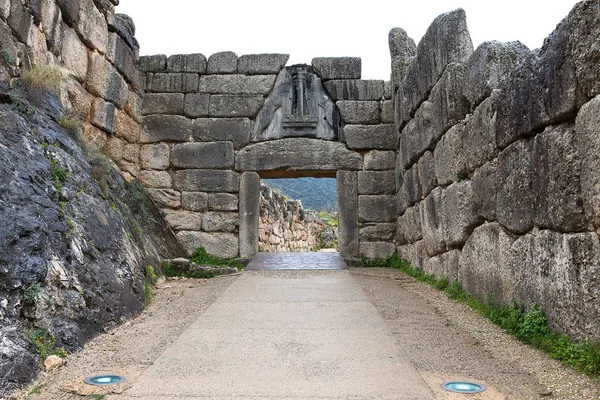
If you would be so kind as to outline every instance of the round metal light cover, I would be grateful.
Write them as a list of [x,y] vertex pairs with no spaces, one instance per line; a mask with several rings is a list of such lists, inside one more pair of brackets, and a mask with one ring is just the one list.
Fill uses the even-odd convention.
[[453,381],[449,382],[446,382],[441,385],[442,388],[448,391],[458,393],[479,393],[485,391],[486,387],[483,385],[475,383],[462,381]]
[[118,384],[123,382],[127,379],[125,377],[118,375],[97,375],[99,376],[94,376],[86,378],[84,382],[91,385],[101,386]]

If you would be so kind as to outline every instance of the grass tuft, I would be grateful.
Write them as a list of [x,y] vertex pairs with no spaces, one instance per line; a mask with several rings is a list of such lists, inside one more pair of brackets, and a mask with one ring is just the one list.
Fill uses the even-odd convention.
[[35,66],[30,70],[23,72],[22,78],[30,87],[36,87],[55,91],[59,90],[62,77],[61,70],[56,66],[47,65],[49,66]]
[[242,264],[235,260],[231,259],[224,259],[212,256],[206,251],[204,247],[199,247],[189,256],[189,260],[200,266],[204,265],[215,266],[226,266],[238,268],[243,268]]
[[75,139],[79,140],[81,135],[81,130],[79,121],[71,115],[66,114],[58,118],[57,123],[69,133]]

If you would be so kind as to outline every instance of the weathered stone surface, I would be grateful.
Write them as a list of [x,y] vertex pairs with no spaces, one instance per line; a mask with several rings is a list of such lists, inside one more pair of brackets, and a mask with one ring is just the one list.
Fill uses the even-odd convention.
[[398,253],[401,259],[409,261],[412,266],[419,269],[423,270],[425,266],[425,262],[428,258],[425,248],[423,240],[421,240],[412,244],[403,245],[398,247]]
[[455,62],[465,62],[473,52],[473,46],[469,34],[466,22],[466,14],[461,8],[451,12],[440,15],[432,23],[418,45],[416,56],[409,66],[398,94],[399,109],[401,113],[399,120],[403,124],[408,121],[422,102],[426,100],[427,96],[446,68],[448,64]]
[[397,243],[401,245],[409,243],[413,243],[419,241],[423,238],[420,211],[420,202],[413,207],[407,209],[402,216],[397,219]]
[[192,118],[196,118],[205,117],[209,116],[210,95],[203,93],[187,93],[185,96],[184,107],[183,112],[186,117]]
[[415,43],[413,39],[409,37],[406,31],[401,28],[397,27],[391,29],[388,36],[388,43],[391,57],[403,57],[407,58],[415,56],[417,48]]
[[170,165],[170,148],[168,144],[162,143],[158,143],[160,144],[146,145],[141,146],[140,160],[142,168],[147,169],[166,170]]
[[238,212],[224,212],[210,211],[203,214],[203,220],[202,229],[207,232],[234,232],[238,230],[239,222]]
[[248,75],[273,74],[278,74],[285,65],[289,58],[289,54],[252,54],[250,55],[243,55],[238,58],[238,73]]
[[391,171],[358,171],[358,191],[359,195],[366,194],[370,194],[374,195],[379,194],[387,194],[391,195],[396,193],[396,180],[394,171],[390,170]]
[[421,157],[419,161],[417,166],[417,170],[419,181],[421,188],[422,196],[426,196],[438,185],[437,178],[435,172],[435,162],[434,155],[430,150]]
[[[138,73],[136,65],[136,57],[134,52],[117,33],[110,32],[108,36],[106,56],[108,60],[112,62],[119,72],[121,72],[127,81],[135,85],[137,84],[136,80],[138,79]],[[138,88],[142,90],[144,88]]]
[[138,68],[144,72],[150,72],[154,73],[159,72],[166,72],[167,59],[166,55],[153,55],[151,56],[143,56],[139,58]]
[[259,246],[259,224],[260,202],[260,178],[258,174],[254,172],[243,172],[240,183],[239,225],[240,229],[240,256],[243,258],[251,258],[257,253]]
[[4,21],[5,20],[9,17],[10,13],[11,4],[10,0],[1,0],[0,3],[0,19],[1,17]]
[[384,81],[380,80],[335,79],[325,82],[324,86],[331,97],[334,101],[343,100],[372,101],[377,101],[381,100],[384,94]]
[[369,222],[392,222],[396,220],[396,201],[395,196],[379,195],[360,195],[358,198],[358,215],[360,221]]
[[582,159],[582,165],[580,181],[581,189],[582,193],[583,207],[585,211],[586,219],[597,227],[600,227],[600,159],[597,154],[600,154],[600,97],[596,97],[582,107],[577,116],[576,123],[575,145]]
[[182,115],[184,110],[184,99],[185,95],[182,93],[148,93],[143,97],[142,115],[159,114],[163,114]]
[[30,31],[33,25],[33,17],[29,14],[20,1],[11,1],[10,14],[7,21],[9,26],[11,27],[17,39],[22,43],[29,44],[30,35]]
[[411,169],[405,172],[402,181],[402,186],[400,192],[402,192],[407,206],[409,207],[420,201],[423,197],[421,184],[418,175],[418,170],[417,166],[413,166]]
[[496,202],[498,178],[497,179],[498,160],[496,159],[480,167],[474,174],[472,179],[474,194],[474,207],[476,214],[488,221],[494,221],[496,218]]
[[138,123],[141,123],[142,119],[142,113],[141,115],[143,101],[141,97],[136,93],[132,91],[129,91],[128,98],[127,102],[125,106],[125,112]]
[[464,91],[467,98],[473,108],[480,104],[483,100],[491,95],[492,90],[501,88],[502,82],[514,73],[517,65],[527,57],[529,50],[526,46],[519,42],[515,42],[503,43],[495,41],[481,43],[470,57],[467,63],[468,76]]
[[123,159],[125,160],[136,164],[139,165],[140,147],[138,144],[125,144],[128,142],[124,142],[123,155]]
[[[42,11],[42,28],[45,35],[48,49],[56,56],[60,55],[61,53],[63,38],[63,30],[66,27],[62,20],[62,15],[58,6],[54,0],[41,0]],[[4,10],[8,11],[10,2],[6,0],[4,2],[0,0],[0,17],[2,17]],[[6,19],[7,15],[3,18]]]
[[226,94],[257,94],[266,95],[270,93],[275,82],[276,75],[252,75],[250,76],[234,74],[235,75],[205,75],[200,77],[199,86],[199,92],[205,93]]
[[557,231],[570,232],[583,230],[587,224],[585,218],[581,190],[580,179],[582,168],[582,159],[574,144],[575,128],[573,124],[564,124],[548,128],[542,133],[535,137],[533,148],[533,165],[535,166],[533,184],[536,200],[535,225],[544,228],[549,228]]
[[500,153],[498,161],[498,189],[496,206],[497,219],[500,224],[512,232],[521,233],[529,231],[533,226],[536,209],[536,195],[534,191],[534,170],[532,152],[533,140],[521,140],[511,145]]
[[357,57],[319,57],[317,58],[313,58],[312,62],[312,66],[321,78],[325,80],[334,79],[360,79],[362,66],[361,58]]
[[238,196],[226,193],[208,193],[208,207],[210,210],[221,211],[237,211],[239,202],[238,200]]
[[79,82],[84,82],[86,78],[88,70],[88,49],[81,41],[74,30],[64,25],[63,30],[63,37],[61,54],[64,67],[68,69]]
[[359,210],[358,197],[358,175],[356,171],[338,171],[336,177],[336,181],[338,197],[339,225],[338,229],[339,243],[339,250],[344,258],[351,258],[359,256],[359,235],[358,214]]
[[188,140],[191,130],[192,121],[182,116],[158,115],[144,116],[142,124],[143,129],[140,135],[140,143],[152,143],[165,141],[176,142],[183,142]]
[[175,189],[185,191],[219,192],[236,193],[239,191],[239,174],[232,171],[216,170],[179,170],[174,173],[173,180]]
[[257,95],[211,95],[210,101],[209,114],[212,117],[255,117],[262,106],[264,102],[264,97]]
[[85,44],[94,49],[98,50],[100,53],[105,54],[107,49],[108,35],[108,30],[105,17],[95,6],[92,0],[80,0],[79,14],[76,29]]
[[450,129],[442,138],[436,147],[434,152],[435,172],[438,184],[442,185],[446,185],[450,183],[464,178],[468,173],[467,163],[465,153],[463,150],[463,145],[466,128],[464,124],[458,124]]
[[380,107],[378,101],[365,101],[341,100],[336,103],[341,115],[343,122],[347,124],[370,125],[380,124]]
[[165,210],[165,219],[172,229],[176,231],[189,230],[201,230],[203,222],[203,215],[199,213],[179,210]]
[[207,67],[207,60],[205,56],[201,54],[197,53],[198,54],[188,54],[174,55],[170,56],[167,60],[167,72],[184,73],[205,74]]
[[[391,79],[393,87],[394,94],[398,93],[408,69],[414,57],[395,56],[391,60]],[[403,111],[399,109],[402,106],[399,100],[396,104],[396,115],[401,116]],[[399,122],[403,122],[400,119]]]
[[104,148],[106,155],[118,165],[123,159],[123,154],[125,145],[123,140],[119,138],[114,135],[109,135],[107,139],[106,144]]
[[126,113],[121,111],[117,109],[115,111],[116,125],[116,129],[115,134],[119,137],[126,139],[130,143],[136,143],[136,144],[140,142],[140,135],[141,129],[139,124],[132,118]]
[[233,168],[234,164],[234,154],[232,142],[216,142],[212,143],[183,143],[175,145],[171,152],[172,165],[177,168],[214,169],[222,169]]
[[368,152],[364,155],[364,170],[391,170],[395,168],[396,158],[395,152],[390,151],[373,150]]
[[393,243],[385,242],[364,242],[360,241],[360,256],[369,259],[386,259],[392,255],[396,251],[396,247]]
[[146,90],[149,92],[164,93],[189,93],[198,92],[199,78],[199,74],[187,73],[148,73],[147,76]]
[[373,149],[382,150],[392,150],[397,148],[397,139],[395,134],[393,125],[378,125],[374,126],[364,125],[347,125],[344,129],[347,147],[350,149],[361,150],[369,150]]
[[64,21],[71,27],[73,27],[77,24],[79,15],[80,4],[80,0],[56,0],[57,5],[60,7]]
[[250,141],[250,136],[252,129],[251,121],[247,118],[201,118],[194,121],[192,129],[192,136],[195,141],[232,141],[235,149],[238,150],[247,145]]
[[386,124],[395,124],[394,103],[392,100],[386,100],[381,103],[381,113],[380,115],[381,123]]
[[91,93],[115,104],[120,109],[124,108],[128,95],[128,91],[127,84],[112,64],[99,54],[95,52],[91,52],[89,56],[89,64],[86,82],[86,89]]
[[178,238],[188,253],[191,253],[199,247],[204,247],[208,253],[214,256],[224,258],[235,258],[238,254],[238,238],[236,234],[230,233],[211,233],[192,231],[181,231],[176,234]]
[[394,100],[395,92],[393,92],[392,82],[389,80],[384,82],[384,95],[383,99],[386,100]]
[[177,191],[169,189],[151,189],[146,189],[150,196],[157,205],[172,208],[177,208],[181,207],[181,193]]
[[107,132],[112,134],[116,132],[115,115],[115,108],[114,104],[105,101],[101,98],[95,98],[92,105],[91,116],[91,123],[95,126]]
[[146,187],[153,188],[167,188],[167,189],[172,187],[172,179],[169,173],[165,171],[144,170],[140,172],[138,177],[140,182]]
[[261,142],[247,146],[236,154],[236,170],[243,171],[276,171],[280,170],[289,172],[318,171],[360,170],[362,166],[362,159],[359,153],[348,150],[343,143],[306,138],[289,138],[272,141]]
[[483,300],[491,298],[499,304],[504,303],[510,303],[514,298],[515,293],[516,277],[515,271],[508,262],[511,250],[511,246],[515,238],[504,230],[498,223],[489,223],[476,228],[463,248],[459,268],[459,280],[465,290]]
[[474,194],[473,185],[471,181],[460,181],[452,184],[444,190],[442,200],[442,212],[441,216],[444,235],[444,241],[448,248],[452,248],[461,247],[467,240],[472,232],[482,221],[478,216],[475,209]]
[[236,53],[229,51],[225,51],[212,54],[208,59],[207,68],[206,74],[233,74],[237,72],[238,57]]
[[396,235],[396,223],[375,223],[360,227],[359,232],[359,238],[361,242],[393,242]]
[[443,191],[440,187],[436,187],[420,204],[419,208],[424,246],[429,256],[434,256],[446,251],[446,245],[444,233],[445,229],[444,225],[443,208]]
[[198,212],[206,211],[208,208],[208,194],[204,192],[182,192],[181,195],[182,205],[181,205],[183,209],[191,211]]
[[442,266],[442,273],[441,277],[448,279],[450,283],[458,281],[458,277],[460,261],[461,256],[462,252],[456,249],[445,253],[439,256]]
[[466,168],[465,170],[471,172],[478,168],[485,163],[497,157],[499,150],[496,145],[495,139],[494,122],[497,101],[500,91],[494,90],[487,99],[480,103],[466,123],[465,130],[462,134],[462,140],[460,157],[464,159],[463,163]]

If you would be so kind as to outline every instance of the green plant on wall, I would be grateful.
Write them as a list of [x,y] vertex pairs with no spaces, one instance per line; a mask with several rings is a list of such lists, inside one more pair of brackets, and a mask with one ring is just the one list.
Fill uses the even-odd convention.
[[56,341],[54,337],[47,329],[41,328],[37,328],[27,332],[27,336],[32,342],[35,345],[37,354],[40,356],[42,363],[48,356],[52,355],[56,355],[60,357],[66,357],[67,353],[63,348],[56,346]]
[[56,66],[46,65],[48,66],[34,66],[33,68],[22,73],[22,78],[29,86],[41,88],[55,91],[59,91],[62,75],[60,68]]

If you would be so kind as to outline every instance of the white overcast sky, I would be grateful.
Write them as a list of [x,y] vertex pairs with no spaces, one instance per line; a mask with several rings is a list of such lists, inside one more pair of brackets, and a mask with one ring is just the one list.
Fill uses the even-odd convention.
[[486,40],[508,41],[519,40],[532,49],[541,47],[544,40],[579,0],[362,0],[170,0],[121,0],[116,12],[129,14],[135,22],[142,55],[161,54],[202,53],[207,57],[219,51],[235,51],[238,55],[260,53],[286,53],[291,55],[288,65],[311,62],[313,57],[332,56],[357,56],[362,58],[363,79],[390,79],[390,59],[388,47],[388,32],[394,27],[402,27],[418,43],[433,19],[440,14],[461,7],[466,11],[469,30],[475,47]]

